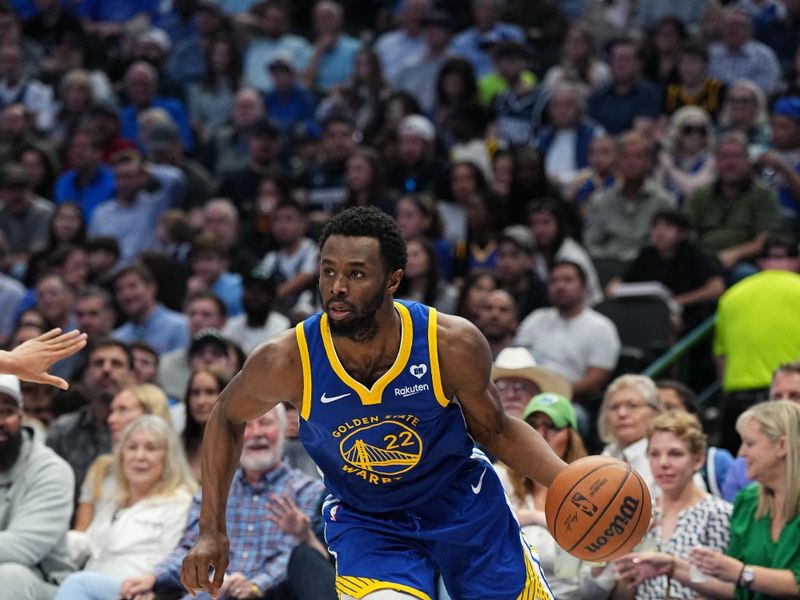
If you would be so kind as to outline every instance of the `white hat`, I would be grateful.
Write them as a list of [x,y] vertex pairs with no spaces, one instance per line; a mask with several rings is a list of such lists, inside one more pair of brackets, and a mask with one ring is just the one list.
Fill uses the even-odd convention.
[[517,377],[530,380],[540,387],[542,393],[549,393],[560,394],[571,400],[572,397],[572,385],[556,372],[546,368],[538,366],[532,354],[525,347],[509,347],[502,350],[494,361],[491,374],[492,381],[502,378],[511,377]]
[[427,118],[421,115],[409,115],[402,119],[398,127],[398,135],[408,134],[417,135],[429,143],[433,142],[435,138],[435,129],[433,123]]
[[151,43],[159,47],[162,53],[166,53],[170,52],[172,45],[171,39],[165,30],[156,27],[152,27],[143,32],[137,37],[137,41],[141,43]]
[[291,71],[295,71],[295,62],[291,53],[283,50],[279,50],[270,58],[267,64],[268,68],[270,69],[281,66]]
[[22,406],[22,397],[19,379],[15,376],[6,374],[0,374],[0,393],[8,396],[15,400],[20,408]]

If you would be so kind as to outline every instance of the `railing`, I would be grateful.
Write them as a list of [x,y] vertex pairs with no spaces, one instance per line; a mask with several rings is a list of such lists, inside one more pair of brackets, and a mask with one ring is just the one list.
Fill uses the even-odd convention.
[[[685,380],[688,364],[684,359],[690,350],[712,333],[716,317],[716,313],[707,318],[677,342],[665,353],[648,366],[641,374],[655,379],[680,360],[679,366],[680,378]],[[719,389],[720,385],[719,381],[716,381],[697,395],[697,404],[702,405],[710,399]]]

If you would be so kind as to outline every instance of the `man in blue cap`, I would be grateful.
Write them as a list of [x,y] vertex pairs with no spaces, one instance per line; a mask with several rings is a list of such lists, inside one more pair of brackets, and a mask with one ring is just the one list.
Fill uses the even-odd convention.
[[800,215],[800,98],[792,96],[785,96],[778,99],[773,106],[771,117],[772,133],[772,149],[761,155],[756,162],[761,169],[762,176],[779,197],[783,219],[790,221],[792,228],[796,229]]

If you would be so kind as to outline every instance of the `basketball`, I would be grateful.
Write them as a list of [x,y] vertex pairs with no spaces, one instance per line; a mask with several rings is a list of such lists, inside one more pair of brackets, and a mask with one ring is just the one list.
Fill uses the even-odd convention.
[[557,543],[570,554],[580,559],[595,562],[607,562],[628,553],[641,541],[648,529],[651,516],[651,500],[646,484],[639,474],[623,461],[603,456],[588,456],[571,463],[554,480],[548,491],[546,502],[546,516],[548,528]]

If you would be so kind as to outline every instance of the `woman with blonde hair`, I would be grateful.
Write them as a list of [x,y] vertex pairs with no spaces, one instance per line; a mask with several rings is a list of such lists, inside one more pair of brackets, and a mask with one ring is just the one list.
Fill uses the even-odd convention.
[[[156,415],[172,427],[166,394],[159,388],[151,384],[139,384],[124,388],[112,400],[107,421],[111,435],[112,447],[116,446],[125,427],[142,415]],[[97,457],[89,468],[82,484],[74,527],[78,531],[85,531],[89,526],[100,505],[111,500],[116,490],[116,484],[111,474],[112,454],[105,454]]]
[[598,421],[598,427],[601,439],[607,444],[601,454],[623,460],[637,470],[644,479],[652,495],[656,489],[652,473],[647,456],[647,432],[651,422],[663,409],[655,384],[648,376],[626,374],[617,378],[607,387],[600,410]]
[[[615,563],[618,585],[626,586],[632,581],[637,581],[636,566],[640,556],[650,560],[688,560],[692,547],[702,546],[723,552],[728,545],[731,510],[730,504],[698,487],[694,482],[694,474],[700,471],[704,464],[707,439],[697,418],[683,410],[672,410],[655,417],[649,429],[647,454],[651,469],[662,493],[654,506],[651,527],[642,545],[653,549],[653,552],[629,554]],[[638,582],[635,588],[635,600],[660,600],[668,594],[673,599],[695,597],[692,590],[663,575],[657,575]]]
[[685,106],[676,111],[670,119],[665,132],[663,149],[659,152],[656,175],[663,185],[675,193],[682,202],[698,189],[711,184],[716,177],[716,167],[713,152],[715,146],[714,127],[711,117],[704,109],[693,106]]
[[[504,465],[499,463],[497,470],[513,510],[527,539],[539,552],[542,567],[555,597],[567,600],[581,598],[576,577],[579,563],[560,550],[548,530],[544,510],[547,493],[547,488]],[[583,441],[577,429],[577,417],[571,401],[561,394],[542,393],[534,396],[524,409],[521,417],[541,435],[559,457],[568,464],[587,455]],[[565,567],[573,570],[567,574]]]
[[186,462],[180,441],[172,427],[161,416],[143,415],[126,426],[113,453],[112,471],[117,491],[111,501],[99,508],[86,532],[69,532],[68,543],[71,556],[78,564],[83,564],[83,571],[71,574],[61,585],[56,598],[60,600],[99,600],[118,597],[122,580],[148,573],[174,548],[180,539],[197,485]]
[[800,597],[800,537],[797,533],[800,526],[800,405],[792,401],[780,400],[757,404],[740,415],[736,424],[742,443],[739,453],[747,462],[747,474],[755,483],[745,488],[737,495],[730,522],[730,540],[724,552],[714,548],[696,547],[689,552],[689,560],[668,556],[637,556],[631,563],[630,575],[636,583],[655,576],[665,575],[694,591],[696,596],[750,600]]

